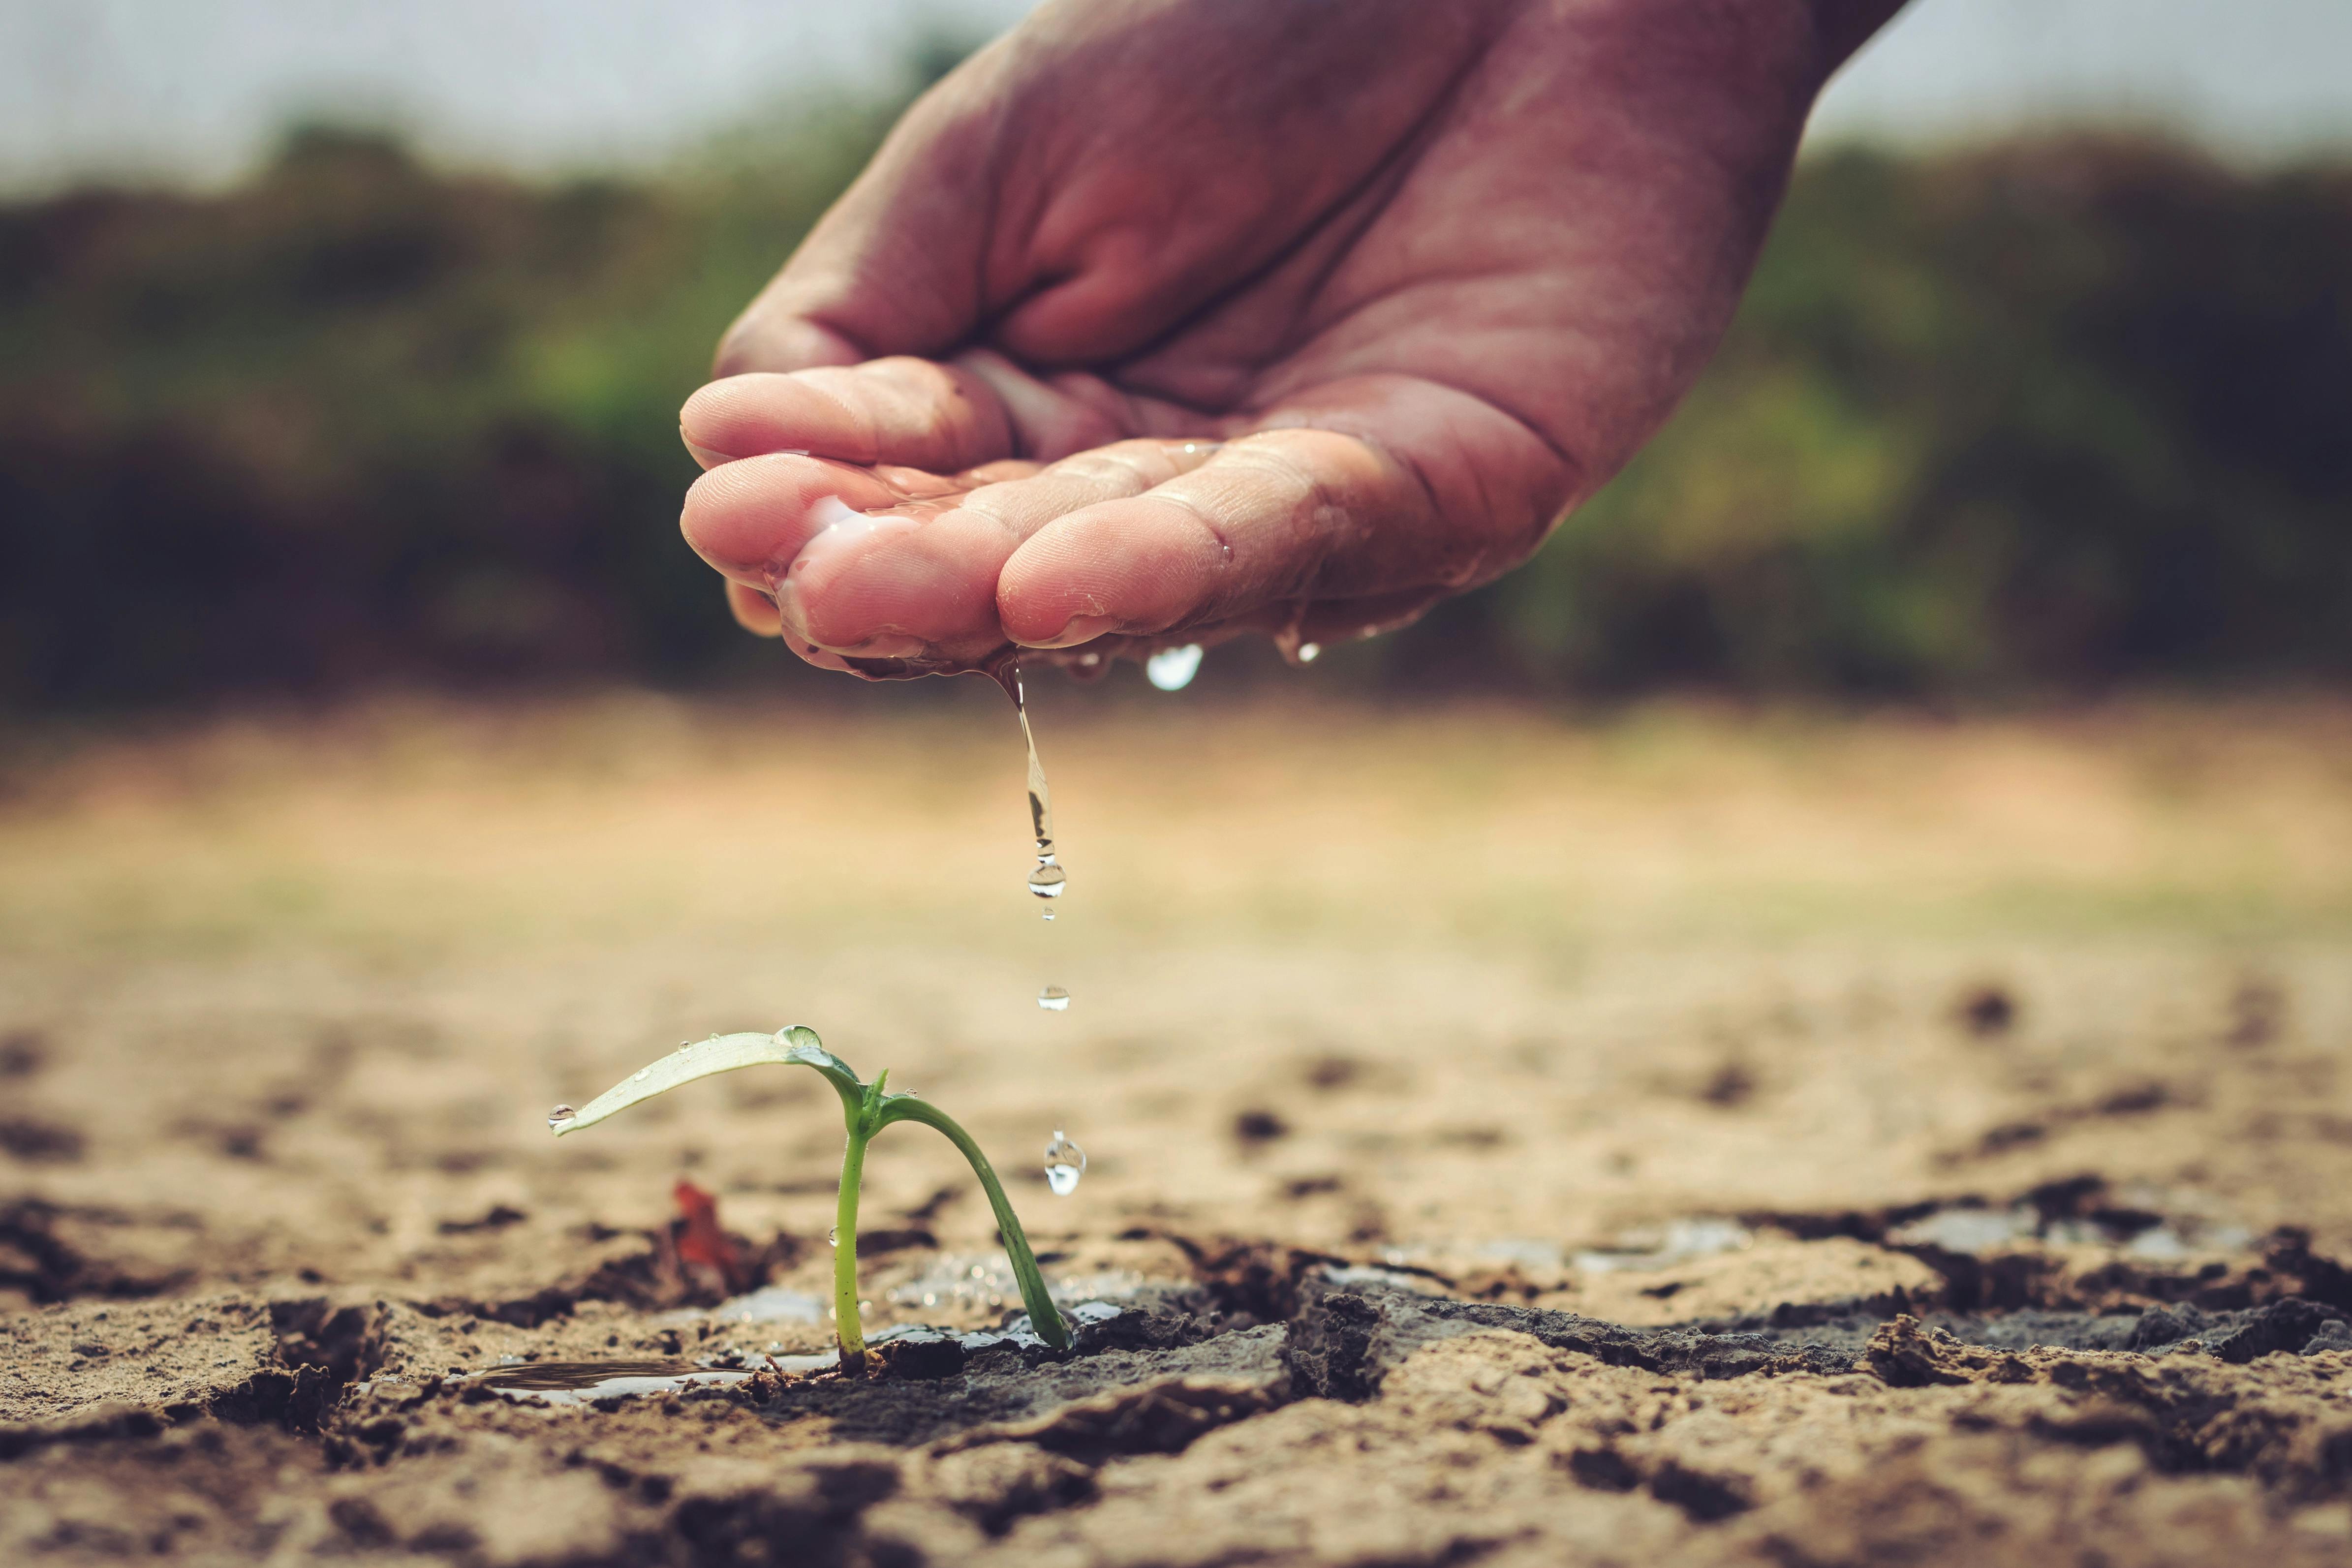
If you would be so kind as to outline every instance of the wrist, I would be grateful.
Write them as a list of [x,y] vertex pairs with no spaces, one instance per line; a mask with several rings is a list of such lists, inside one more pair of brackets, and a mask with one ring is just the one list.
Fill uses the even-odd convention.
[[1524,0],[1514,8],[1520,20],[1538,19],[1557,36],[1580,37],[1586,41],[1618,40],[1652,60],[1675,60],[1687,68],[1753,87],[1767,81],[1809,101],[1829,77],[1902,9],[1908,0],[1584,0],[1563,6]]
[[1809,7],[1813,14],[1813,27],[1822,58],[1822,74],[1825,78],[1856,52],[1902,9],[1907,0],[1809,0]]

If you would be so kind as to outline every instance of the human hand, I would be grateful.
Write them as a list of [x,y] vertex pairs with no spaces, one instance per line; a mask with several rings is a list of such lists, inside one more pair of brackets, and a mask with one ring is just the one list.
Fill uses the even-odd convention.
[[1105,655],[1262,629],[1286,649],[1390,628],[1519,562],[1654,431],[1714,350],[1763,238],[1811,99],[1830,70],[1896,6],[1871,0],[1058,0],[967,62],[913,106],[867,169],[727,335],[716,380],[688,401],[681,431],[704,467],[681,518],[688,541],[726,577],[737,617],[819,664],[878,676],[976,668],[1015,650],[1099,668]]

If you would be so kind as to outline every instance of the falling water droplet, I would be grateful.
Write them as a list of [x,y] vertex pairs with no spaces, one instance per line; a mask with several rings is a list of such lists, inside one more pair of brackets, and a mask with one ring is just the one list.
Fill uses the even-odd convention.
[[1303,635],[1303,626],[1307,606],[1304,601],[1293,604],[1290,622],[1273,633],[1273,641],[1277,652],[1288,664],[1297,667],[1312,662],[1320,654],[1319,644],[1306,641]]
[[1026,883],[1033,894],[1043,900],[1058,897],[1064,892],[1067,874],[1058,863],[1054,839],[1051,794],[1037,752],[1027,712],[1019,667],[1008,664],[997,676],[1014,702],[1027,755],[1027,791],[1037,862]]
[[1148,680],[1157,689],[1167,692],[1181,690],[1192,682],[1202,662],[1203,650],[1200,644],[1194,643],[1179,647],[1162,649],[1151,654],[1146,661],[1145,671]]
[[1037,1005],[1042,1009],[1059,1012],[1066,1010],[1070,1004],[1070,994],[1064,987],[1049,985],[1041,989],[1038,995]]
[[1087,1156],[1082,1149],[1057,1128],[1045,1151],[1045,1171],[1050,1189],[1056,1196],[1066,1197],[1074,1192],[1087,1167]]
[[577,1112],[572,1105],[559,1103],[552,1108],[546,1118],[551,1131],[559,1131],[576,1119]]
[[1041,912],[1043,920],[1050,922],[1055,918],[1055,912],[1050,907],[1046,907]]

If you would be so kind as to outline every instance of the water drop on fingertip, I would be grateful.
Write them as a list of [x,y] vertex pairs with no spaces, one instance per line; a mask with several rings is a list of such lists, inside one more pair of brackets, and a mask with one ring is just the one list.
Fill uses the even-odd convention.
[[552,1108],[547,1116],[547,1124],[551,1130],[559,1132],[576,1119],[577,1112],[572,1105],[559,1103]]

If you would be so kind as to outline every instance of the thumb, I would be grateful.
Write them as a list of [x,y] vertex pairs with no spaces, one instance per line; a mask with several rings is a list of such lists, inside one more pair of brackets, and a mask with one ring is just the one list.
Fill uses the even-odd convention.
[[996,45],[969,58],[922,96],[898,121],[869,163],[724,335],[713,367],[715,376],[850,364],[900,353],[942,359],[973,337],[984,313],[982,254],[988,243],[992,153],[986,105],[994,91]]

